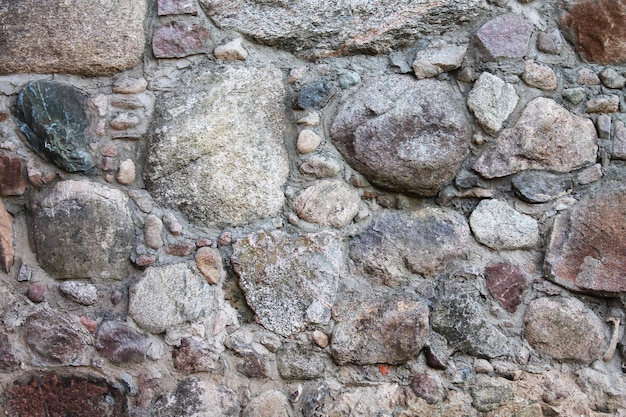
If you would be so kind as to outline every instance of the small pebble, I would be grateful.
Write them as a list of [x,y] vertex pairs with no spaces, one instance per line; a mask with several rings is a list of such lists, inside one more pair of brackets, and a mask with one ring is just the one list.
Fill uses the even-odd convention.
[[288,222],[292,225],[298,225],[299,221],[300,220],[296,214],[292,213],[291,212],[288,216]]
[[188,240],[182,240],[169,244],[165,253],[175,256],[183,257],[188,256],[194,252],[196,248],[195,242]]
[[319,113],[315,112],[310,112],[305,116],[299,119],[296,123],[300,125],[309,126],[315,126],[319,125],[320,121],[320,117]]
[[147,85],[147,81],[142,78],[133,78],[126,75],[123,75],[114,82],[112,89],[112,93],[129,94],[138,94],[146,91]]
[[204,246],[197,250],[195,260],[198,268],[208,283],[214,285],[218,283],[221,278],[225,276],[225,273],[222,264],[222,259],[219,250]]
[[124,113],[120,113],[115,116],[110,122],[110,127],[115,130],[124,130],[132,128],[138,126],[141,122],[140,118],[137,115],[125,112]]
[[492,366],[490,362],[484,359],[476,359],[475,363],[474,364],[474,368],[476,373],[487,374],[494,372],[494,367]]
[[556,55],[560,53],[562,47],[563,41],[559,30],[555,28],[547,32],[543,32],[539,33],[537,46],[539,50],[545,53],[552,54]]
[[221,234],[218,239],[218,245],[221,246],[227,246],[232,244],[232,236],[231,232],[226,231]]
[[154,255],[139,255],[135,260],[135,265],[142,267],[148,266],[153,264],[157,262],[157,257]]
[[153,249],[158,249],[164,245],[164,243],[161,235],[163,228],[163,223],[159,217],[154,214],[149,214],[146,218],[144,228],[144,236],[145,242],[147,246]]
[[579,87],[577,88],[564,89],[562,93],[564,98],[568,101],[573,104],[578,104],[583,101],[586,97],[586,92],[584,88]]
[[597,181],[601,179],[603,174],[602,171],[602,165],[598,163],[584,169],[578,174],[577,180],[580,185],[586,185]]
[[82,305],[89,306],[95,304],[98,299],[97,289],[94,285],[86,283],[74,281],[65,281],[58,286],[59,290],[62,295],[69,300]]
[[601,139],[609,139],[611,131],[612,124],[611,117],[605,114],[601,114],[597,116],[596,125],[598,133],[598,137]]
[[27,292],[27,296],[32,302],[37,303],[42,302],[45,298],[46,293],[47,289],[45,284],[34,284],[29,287]]
[[122,299],[124,295],[124,292],[120,289],[116,289],[112,292],[111,297],[111,302],[114,306],[118,304]]
[[317,345],[323,349],[327,347],[328,345],[329,339],[327,335],[323,332],[319,330],[315,330],[311,335],[313,340]]
[[554,91],[557,87],[558,81],[555,73],[549,66],[537,64],[531,60],[525,62],[525,69],[522,75],[522,79],[529,85],[536,88],[546,91]]
[[22,264],[20,268],[19,273],[17,278],[18,282],[21,282],[30,281],[32,274],[32,269],[29,265],[23,264]]
[[599,78],[597,74],[592,70],[588,68],[583,68],[578,71],[578,79],[577,81],[579,85],[585,85],[589,86],[594,85],[600,85],[601,83]]
[[289,84],[293,84],[299,81],[303,78],[304,74],[308,69],[307,66],[302,66],[298,67],[291,70],[288,77]]
[[205,238],[199,238],[196,242],[196,246],[199,248],[204,247],[208,247],[212,246],[213,242],[211,239]]
[[91,333],[94,333],[98,326],[98,323],[94,320],[86,316],[81,316],[80,319],[81,324]]
[[299,153],[304,154],[312,152],[316,150],[319,146],[321,142],[321,137],[311,130],[307,129],[303,129],[298,136],[296,147]]
[[133,183],[136,178],[136,169],[135,164],[132,159],[128,159],[122,162],[121,161],[116,177],[117,182],[123,185],[129,185]]
[[248,57],[248,53],[246,49],[242,46],[242,38],[237,38],[225,44],[219,46],[215,48],[213,52],[216,58],[224,60],[239,60],[243,61]]
[[614,113],[618,111],[619,107],[619,97],[616,95],[601,95],[593,98],[587,101],[586,106],[586,113]]
[[360,75],[357,73],[353,71],[349,71],[347,72],[339,75],[338,80],[340,87],[344,89],[351,87],[360,83],[361,79]]
[[182,227],[180,223],[176,217],[172,213],[168,212],[162,217],[163,224],[164,224],[173,236],[178,236],[182,234]]
[[607,87],[613,89],[622,89],[626,84],[626,78],[619,74],[615,69],[611,68],[607,68],[600,73],[600,78],[603,84]]
[[89,106],[96,110],[98,116],[102,117],[106,116],[108,109],[109,100],[107,96],[100,94],[93,97],[89,100]]

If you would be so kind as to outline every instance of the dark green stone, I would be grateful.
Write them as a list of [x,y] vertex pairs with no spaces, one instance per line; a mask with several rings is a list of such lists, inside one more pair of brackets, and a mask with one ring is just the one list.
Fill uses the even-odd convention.
[[26,85],[18,95],[16,115],[20,130],[26,138],[28,143],[39,155],[63,169],[69,172],[86,172],[94,167],[93,157],[90,152],[85,132],[89,122],[85,110],[86,97],[78,90],[73,87],[50,81],[35,81]]

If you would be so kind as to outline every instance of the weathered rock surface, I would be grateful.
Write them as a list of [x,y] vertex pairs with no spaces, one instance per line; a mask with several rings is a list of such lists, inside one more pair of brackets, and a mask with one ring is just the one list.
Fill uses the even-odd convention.
[[623,0],[616,2],[608,0],[588,1],[573,2],[571,8],[563,15],[561,23],[565,31],[576,46],[577,49],[586,59],[604,64],[619,63],[626,61],[626,29],[622,23],[626,17],[626,9]]
[[498,263],[488,265],[484,270],[487,288],[498,302],[503,305],[509,313],[514,313],[521,302],[523,294],[530,286],[530,281],[526,276],[520,267],[509,263]]
[[4,272],[9,273],[12,266],[13,266],[15,258],[15,252],[13,236],[13,218],[5,208],[3,203],[0,199],[0,265],[4,271]]
[[198,341],[191,338],[182,338],[179,346],[172,349],[172,357],[175,369],[190,373],[201,372],[209,372],[216,368],[219,355],[205,341]]
[[494,199],[482,200],[470,216],[470,225],[476,239],[481,243],[493,249],[500,250],[510,250],[535,247],[539,242],[539,229],[537,220],[527,215],[520,213],[514,209],[506,202]]
[[226,274],[222,262],[223,262],[220,254],[218,250],[208,247],[203,247],[198,249],[195,258],[196,264],[199,270],[209,284],[217,284],[220,280],[224,278]]
[[521,16],[512,14],[506,14],[497,17],[484,24],[475,35],[475,39],[476,45],[484,60],[490,61],[505,58],[522,58],[526,53],[532,33],[533,25],[531,21]]
[[598,359],[605,350],[605,326],[595,313],[580,301],[573,298],[556,297],[552,298],[545,297],[533,301],[529,306],[524,318],[525,326],[525,336],[531,346],[541,354],[559,360],[589,363]]
[[276,361],[279,373],[283,378],[291,380],[306,380],[320,378],[323,374],[325,367],[323,356],[308,346],[295,343],[286,343],[281,346],[276,353]]
[[165,15],[188,14],[196,15],[197,11],[195,6],[193,0],[158,0],[157,12],[159,16]]
[[270,232],[262,231],[247,236],[235,242],[232,259],[233,265],[239,277],[239,283],[244,292],[249,306],[255,311],[258,322],[266,328],[284,336],[303,330],[307,323],[328,323],[330,319],[330,309],[334,303],[341,265],[343,260],[343,253],[340,239],[334,234],[327,232],[297,236],[278,231]]
[[558,80],[556,75],[553,69],[546,65],[538,64],[531,60],[525,62],[525,68],[521,78],[529,85],[536,88],[547,91],[553,91],[557,88]]
[[366,231],[354,237],[350,242],[350,253],[353,260],[366,274],[386,280],[405,275],[407,270],[415,274],[432,275],[443,271],[449,261],[464,255],[470,243],[469,228],[465,219],[458,213],[445,209],[430,207],[408,213],[397,211],[384,211]]
[[210,309],[213,293],[211,288],[203,277],[183,263],[148,268],[137,283],[130,289],[129,315],[143,328],[152,333],[160,333],[174,326],[197,318]]
[[376,1],[356,4],[340,2],[301,0],[289,2],[260,2],[249,0],[226,1],[222,0],[201,0],[200,4],[206,12],[219,26],[240,32],[259,42],[293,51],[308,58],[363,53],[383,53],[410,43],[423,33],[440,33],[457,26],[460,17],[471,18],[476,15],[475,10],[480,3],[475,0],[449,1],[394,2]]
[[146,174],[146,181],[155,198],[166,205],[177,207],[191,219],[203,223],[242,224],[252,219],[272,216],[282,208],[284,196],[281,188],[286,180],[288,172],[287,154],[282,141],[286,124],[284,103],[285,93],[279,70],[232,68],[221,74],[204,74],[207,79],[202,88],[194,85],[162,97],[151,137]]
[[0,153],[0,196],[19,196],[25,193],[27,185],[23,175],[23,168],[22,159],[2,153]]
[[331,138],[351,166],[376,185],[396,191],[428,196],[434,195],[456,175],[468,151],[470,130],[468,122],[453,92],[446,83],[429,79],[417,81],[409,77],[398,75],[378,78],[366,84],[341,107],[331,127]]
[[41,365],[69,365],[78,366],[87,364],[87,336],[76,327],[64,316],[48,310],[44,310],[29,317],[24,326],[24,337],[34,363]]
[[87,306],[95,304],[98,299],[98,295],[97,288],[93,285],[88,283],[73,281],[65,281],[59,285],[59,292],[68,299],[79,304]]
[[14,0],[0,3],[0,36],[3,52],[0,58],[0,73],[5,74],[16,72],[52,73],[67,73],[91,76],[106,75],[130,69],[140,64],[145,42],[143,23],[147,12],[147,0],[119,0],[113,7],[109,0],[97,0],[93,1],[79,0],[70,4],[62,0],[54,0],[43,3],[31,0]]
[[511,388],[501,383],[493,383],[477,386],[473,386],[470,391],[476,408],[478,410],[485,413],[497,410],[502,404],[513,396],[513,392]]
[[18,369],[19,362],[15,355],[15,353],[11,343],[8,337],[4,332],[0,332],[0,370],[5,371],[12,371]]
[[244,409],[242,413],[242,417],[289,417],[289,405],[285,394],[279,391],[266,391],[251,400],[249,404]]
[[431,47],[418,51],[415,59],[412,64],[413,69],[418,80],[419,79],[433,77],[439,74],[459,68],[467,50],[468,45],[444,45],[440,46]]
[[468,96],[467,104],[469,108],[474,115],[478,124],[489,134],[493,134],[497,132],[501,129],[503,124],[515,108],[518,102],[519,98],[513,86],[496,76],[484,71],[474,85]]
[[106,358],[112,363],[117,365],[137,363],[143,362],[150,344],[150,339],[145,335],[120,322],[112,321],[105,321],[100,325],[96,334],[95,343],[95,347],[102,356]]
[[607,182],[598,191],[583,199],[568,212],[561,213],[556,219],[549,241],[545,264],[546,275],[551,280],[572,290],[607,295],[616,295],[626,292],[626,282],[622,272],[626,266],[626,260],[623,255],[626,248],[626,239],[623,228],[626,223],[626,188],[620,182]]
[[532,169],[568,172],[595,163],[597,150],[595,128],[591,120],[572,114],[551,99],[540,97],[529,102],[515,126],[504,130],[495,141],[491,143],[472,167],[486,178],[503,177],[524,170]]
[[512,185],[514,190],[522,199],[531,203],[544,203],[555,199],[565,194],[569,191],[573,189],[573,181],[569,175],[555,174],[547,172],[535,171],[522,171],[514,176],[512,180]]
[[341,228],[349,224],[358,212],[361,199],[357,191],[342,181],[321,181],[306,189],[298,196],[293,205],[293,207],[298,216],[304,220],[327,227]]
[[350,363],[361,365],[381,363],[388,364],[401,364],[415,359],[428,339],[429,327],[429,310],[425,304],[402,296],[376,298],[366,297],[343,301],[333,307],[333,317],[336,322],[331,340],[330,351],[334,361],[339,365]]
[[626,127],[623,121],[615,121],[615,129],[613,143],[613,148],[612,157],[616,159],[626,160]]
[[235,392],[224,386],[215,385],[198,378],[188,377],[179,382],[175,390],[167,395],[159,398],[154,405],[154,411],[153,415],[156,417],[177,417],[181,416],[196,417],[212,417],[235,416],[240,414],[241,410],[241,406]]
[[164,26],[157,28],[154,32],[152,42],[152,50],[156,58],[178,58],[201,53],[207,53],[212,47],[211,39],[209,30],[203,26],[185,21],[180,20],[171,22]]
[[113,383],[95,375],[89,374],[36,373],[22,376],[6,389],[5,394],[7,415],[16,416],[72,416],[79,417],[102,416],[114,416],[125,417],[130,415],[127,401],[126,394],[119,384]]
[[89,122],[85,109],[86,97],[74,87],[51,81],[42,80],[29,83],[22,89],[18,97],[16,109],[17,122],[20,130],[33,150],[38,153],[41,157],[70,172],[81,172],[88,171],[94,167],[94,161],[89,149],[86,132]]
[[88,180],[68,180],[59,182],[52,188],[33,199],[31,206],[31,227],[37,256],[41,265],[49,274],[58,279],[85,278],[102,278],[121,279],[125,278],[131,246],[134,239],[134,227],[128,204],[128,197],[120,191]]

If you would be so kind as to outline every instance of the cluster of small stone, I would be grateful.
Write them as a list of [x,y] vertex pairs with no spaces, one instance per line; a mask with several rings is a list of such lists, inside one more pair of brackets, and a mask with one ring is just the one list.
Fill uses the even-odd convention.
[[[120,1],[113,12],[103,0],[70,8],[56,0],[44,6],[62,14],[63,31],[42,20],[0,57],[0,118],[0,364],[3,399],[0,410],[11,416],[52,415],[305,417],[326,416],[552,416],[626,414],[624,307],[626,257],[626,126],[626,34],[619,22],[625,13],[607,1],[574,1],[561,11],[553,1],[490,1],[483,11],[477,0],[414,3],[378,1],[348,5],[327,1],[178,0]],[[0,6],[0,38],[25,25],[27,0],[18,0],[19,7]],[[83,52],[76,41],[51,59],[46,49],[67,37],[81,39],[82,17],[96,33],[114,32],[99,46],[88,33]]]

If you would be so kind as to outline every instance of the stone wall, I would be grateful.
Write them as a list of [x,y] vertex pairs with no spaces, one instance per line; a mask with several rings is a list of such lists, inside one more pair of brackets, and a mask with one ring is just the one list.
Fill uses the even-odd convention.
[[491,0],[351,1],[301,0],[73,0],[0,0],[0,411],[9,416],[240,416],[244,417],[383,416],[626,416],[624,313],[626,289],[626,1]]

